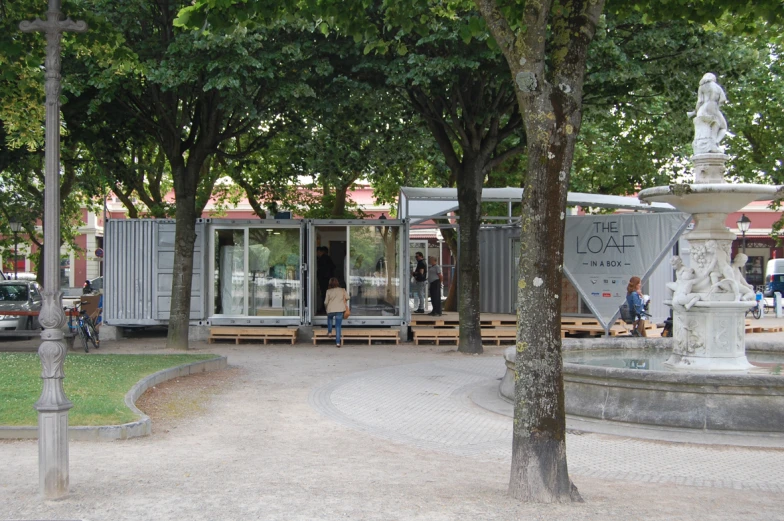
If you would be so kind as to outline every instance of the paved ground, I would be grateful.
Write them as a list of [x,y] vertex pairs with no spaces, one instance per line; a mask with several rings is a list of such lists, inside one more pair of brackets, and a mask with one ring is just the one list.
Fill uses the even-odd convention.
[[[350,346],[342,349],[306,346],[209,346],[201,343],[195,348],[228,356],[237,376],[216,389],[202,412],[167,426],[166,432],[155,431],[152,437],[111,443],[71,442],[71,496],[52,503],[37,498],[37,444],[33,441],[0,442],[0,519],[385,519],[702,519],[784,519],[784,450],[673,444],[594,434],[569,434],[567,441],[570,474],[586,500],[582,505],[524,506],[506,497],[511,445],[511,418],[478,406],[472,395],[494,388],[503,372],[502,349],[492,348],[480,357],[457,354],[453,347],[399,346]],[[105,345],[105,352],[163,352],[160,338],[138,338]],[[784,340],[784,335],[771,335],[767,341]]]

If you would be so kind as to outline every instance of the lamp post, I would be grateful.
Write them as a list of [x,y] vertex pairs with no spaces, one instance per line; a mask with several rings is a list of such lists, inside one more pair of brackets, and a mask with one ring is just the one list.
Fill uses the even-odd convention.
[[43,254],[44,272],[43,301],[39,316],[39,322],[44,328],[41,334],[42,341],[37,352],[41,360],[43,386],[41,395],[35,406],[38,412],[39,491],[45,499],[58,499],[68,494],[69,484],[68,430],[68,411],[73,405],[67,398],[63,390],[64,366],[66,350],[62,328],[67,321],[62,308],[62,293],[60,286],[60,145],[61,40],[64,32],[86,32],[87,24],[83,21],[74,21],[64,18],[61,11],[61,0],[49,0],[46,20],[23,21],[18,25],[22,32],[44,32],[46,39],[45,75],[46,112],[45,139],[44,250]]
[[18,222],[13,221],[9,223],[10,228],[13,233],[14,237],[14,257],[13,261],[14,269],[14,279],[16,280],[18,279],[17,266],[17,259],[18,255],[17,251],[18,239],[18,232],[22,229],[22,224]]
[[[736,223],[738,228],[742,235],[742,253],[745,254],[746,252],[746,241],[745,236],[748,231],[750,227],[751,222],[749,218],[743,213],[741,217]],[[742,269],[745,276],[745,264]]]

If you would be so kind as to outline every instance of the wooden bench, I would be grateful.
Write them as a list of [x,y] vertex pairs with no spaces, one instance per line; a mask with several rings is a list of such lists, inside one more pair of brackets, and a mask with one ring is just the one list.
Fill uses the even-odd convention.
[[[400,333],[399,329],[385,328],[374,329],[366,328],[342,328],[341,333],[341,345],[344,345],[346,341],[355,340],[367,341],[368,345],[371,345],[373,341],[392,341],[396,344],[400,344]],[[320,341],[329,341],[334,343],[335,337],[329,336],[326,329],[315,329],[313,332],[313,345],[315,345]]]
[[271,340],[283,340],[290,341],[291,345],[295,343],[297,339],[297,328],[269,327],[237,327],[215,326],[210,329],[209,344],[217,340],[234,340],[237,345],[241,340],[252,341],[262,341],[265,345]]
[[440,329],[427,327],[412,327],[415,345],[419,345],[421,341],[431,341],[438,345],[442,342],[446,341],[457,345],[459,341],[459,328]]
[[[566,334],[587,334],[590,336],[602,336],[605,332],[604,327],[598,324],[592,325],[587,324],[570,326],[568,325],[562,325],[561,330],[561,337],[564,338]],[[609,336],[617,336],[620,334],[625,334],[629,332],[625,327],[615,324],[609,330]]]
[[515,326],[516,328],[517,324],[516,318],[512,318],[508,319],[483,319],[479,321],[482,327]]
[[[450,328],[413,327],[412,329],[415,345],[419,345],[423,341],[434,342],[437,346],[443,342],[458,345],[460,332],[458,327]],[[493,343],[500,346],[502,342],[507,343],[515,343],[517,332],[516,328],[506,327],[504,328],[481,328],[482,343]]]
[[411,318],[411,326],[427,326],[450,327],[455,327],[459,326],[459,319],[452,318],[420,316]]
[[482,334],[482,342],[485,343],[493,342],[497,345],[501,345],[501,342],[515,344],[517,337],[517,331],[516,327],[500,327],[494,328],[482,328],[481,332]]

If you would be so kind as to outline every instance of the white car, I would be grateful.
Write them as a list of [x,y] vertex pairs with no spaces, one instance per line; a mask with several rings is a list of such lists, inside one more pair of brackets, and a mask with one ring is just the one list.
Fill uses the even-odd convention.
[[41,310],[42,301],[41,288],[37,282],[24,280],[2,280],[0,286],[0,331],[32,330],[40,328],[37,313]]

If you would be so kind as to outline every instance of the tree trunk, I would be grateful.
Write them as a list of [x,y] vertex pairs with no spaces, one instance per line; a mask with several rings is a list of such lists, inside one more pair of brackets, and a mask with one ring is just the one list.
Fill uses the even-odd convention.
[[465,353],[483,353],[480,319],[480,295],[479,274],[480,264],[479,241],[479,230],[481,222],[481,199],[484,176],[479,161],[464,161],[462,172],[457,181],[457,189],[460,213],[459,228],[458,291],[458,301],[460,332],[458,351]]
[[171,302],[167,342],[167,347],[177,349],[187,349],[190,315],[190,305],[193,274],[193,254],[196,236],[195,227],[197,217],[196,204],[196,184],[193,179],[198,180],[198,174],[189,172],[187,167],[181,166],[182,172],[174,172],[176,203],[175,217],[176,221],[175,230],[175,244]]
[[336,218],[340,218],[344,217],[346,206],[348,185],[337,185],[335,188],[335,197],[333,201],[331,212],[331,217]]
[[566,200],[575,144],[581,121],[582,96],[588,49],[604,5],[604,0],[577,0],[556,4],[550,0],[526,4],[522,11],[522,20],[514,20],[515,25],[526,29],[514,29],[494,0],[474,0],[509,65],[526,131],[528,156],[528,170],[522,205],[520,264],[518,268],[518,320],[512,466],[509,489],[510,495],[523,501],[548,502],[581,501],[580,495],[568,477],[565,441],[565,420],[560,330],[562,272]]
[[[556,182],[565,163],[555,160],[541,162],[551,152],[559,158],[566,153],[563,139],[557,139],[551,126],[537,135],[537,142],[529,145],[528,182],[524,192],[521,228],[521,252],[518,276],[518,320],[513,448],[509,493],[517,499],[546,503],[579,500],[579,494],[568,477],[565,440],[565,419],[560,330],[560,297],[563,255],[564,217],[562,210],[565,206],[568,182]],[[548,147],[552,138],[556,142]]]
[[[457,285],[454,280],[452,280],[448,290],[447,297],[443,305],[443,311],[457,311]],[[455,258],[457,258],[457,246],[455,229],[450,228],[441,228],[440,230],[446,244],[451,254]]]

